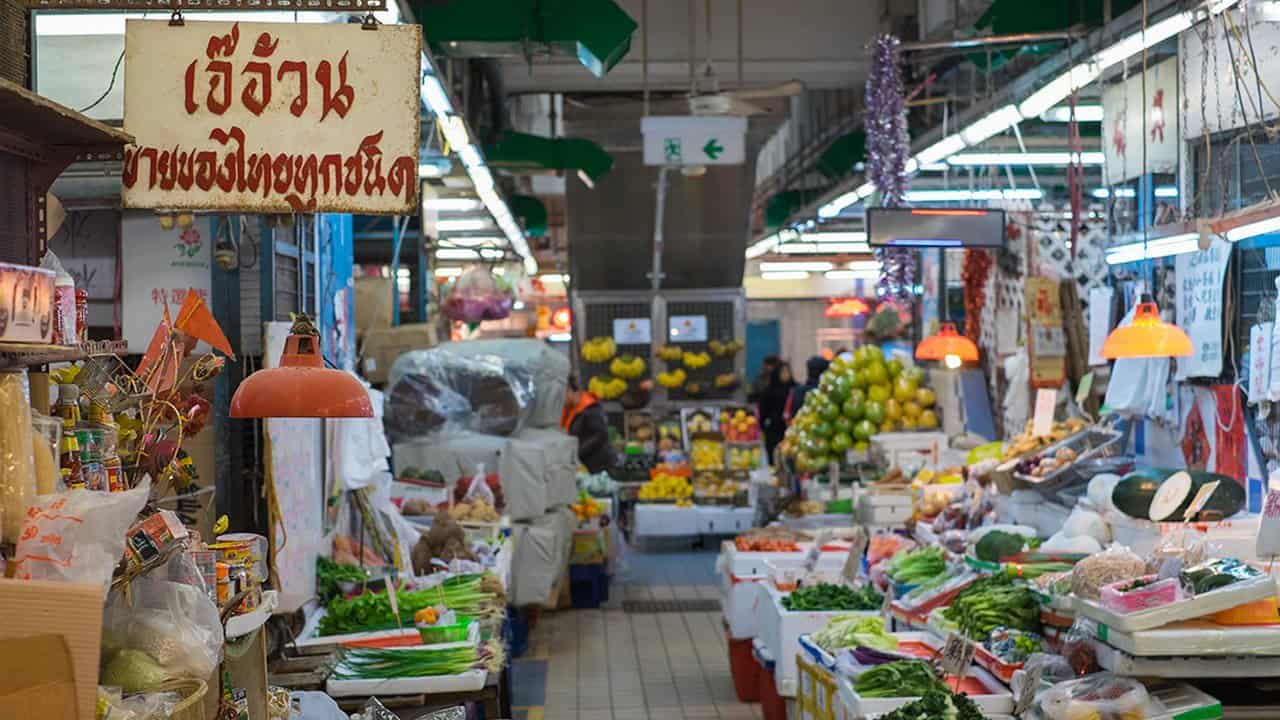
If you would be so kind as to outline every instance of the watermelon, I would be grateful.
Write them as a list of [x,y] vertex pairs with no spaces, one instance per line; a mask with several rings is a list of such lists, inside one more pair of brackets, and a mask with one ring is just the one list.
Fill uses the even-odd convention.
[[1221,483],[1202,509],[1220,512],[1224,518],[1236,514],[1244,508],[1246,501],[1244,488],[1232,478],[1219,474],[1200,471],[1181,471],[1173,469],[1144,469],[1131,472],[1118,482],[1112,492],[1112,502],[1116,509],[1131,517],[1144,520],[1150,519],[1152,502],[1165,479],[1178,472],[1187,472],[1191,478],[1191,490],[1179,502],[1178,507],[1167,517],[1171,520],[1180,520],[1191,500],[1202,485],[1216,480]]

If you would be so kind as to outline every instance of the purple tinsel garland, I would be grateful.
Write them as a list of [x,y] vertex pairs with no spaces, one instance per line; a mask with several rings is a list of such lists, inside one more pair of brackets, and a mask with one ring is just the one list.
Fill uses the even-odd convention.
[[[865,122],[867,176],[880,193],[880,204],[885,207],[898,207],[904,203],[906,184],[905,166],[909,151],[903,84],[898,62],[900,41],[890,34],[876,37],[871,69],[865,92],[867,115]],[[914,293],[915,255],[909,250],[897,248],[877,248],[876,257],[883,264],[877,290],[883,297],[909,303]]]

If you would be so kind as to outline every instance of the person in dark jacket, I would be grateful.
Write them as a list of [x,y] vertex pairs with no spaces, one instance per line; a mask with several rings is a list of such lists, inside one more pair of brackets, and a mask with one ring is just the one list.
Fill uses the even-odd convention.
[[789,364],[780,361],[772,372],[768,383],[759,395],[759,403],[760,421],[769,461],[772,465],[775,449],[782,440],[787,426],[785,415],[785,409],[790,395],[795,386]]
[[810,390],[817,388],[822,374],[829,367],[829,362],[821,356],[812,356],[806,363],[807,376],[804,384],[796,387],[791,391],[789,403],[785,413],[788,421],[802,408],[805,397]]
[[759,403],[762,394],[771,381],[774,371],[782,361],[780,357],[776,355],[769,355],[762,359],[760,372],[752,382],[747,395],[747,402],[754,404]]
[[615,464],[609,438],[607,414],[594,394],[581,390],[575,378],[570,377],[568,384],[560,425],[568,433],[575,436],[579,440],[578,457],[581,464],[592,474],[613,469]]

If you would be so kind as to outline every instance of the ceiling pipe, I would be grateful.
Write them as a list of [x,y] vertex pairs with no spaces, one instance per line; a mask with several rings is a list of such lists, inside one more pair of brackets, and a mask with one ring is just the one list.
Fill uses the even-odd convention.
[[906,52],[940,50],[964,50],[981,47],[996,47],[1010,45],[1027,45],[1045,42],[1064,42],[1073,40],[1084,36],[1084,31],[1068,31],[1025,33],[986,36],[963,39],[932,41],[903,42],[900,46],[901,51]]

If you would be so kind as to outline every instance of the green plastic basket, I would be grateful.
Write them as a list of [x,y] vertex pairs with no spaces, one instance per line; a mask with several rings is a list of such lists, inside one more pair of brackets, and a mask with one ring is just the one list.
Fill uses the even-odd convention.
[[458,615],[458,621],[451,625],[439,625],[427,627],[417,625],[423,644],[437,644],[457,642],[462,642],[468,640],[470,624],[474,621],[470,616]]

